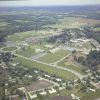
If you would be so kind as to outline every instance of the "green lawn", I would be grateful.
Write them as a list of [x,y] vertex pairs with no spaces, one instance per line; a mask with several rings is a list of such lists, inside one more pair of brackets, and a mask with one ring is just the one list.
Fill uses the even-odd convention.
[[32,48],[26,47],[23,51],[23,49],[17,51],[17,54],[19,54],[26,57],[30,57],[34,55],[35,54],[36,54],[34,49]]
[[57,52],[53,54],[54,53],[49,53],[49,54],[39,59],[41,61],[48,63],[53,63],[59,60],[70,53],[69,51],[65,50],[61,50],[57,51]]
[[34,61],[26,59],[21,57],[17,57],[14,61],[21,63],[22,65],[26,65],[28,67],[34,67],[49,73],[52,74],[54,74],[65,79],[76,79],[77,77],[73,74],[67,71],[66,71],[52,67],[48,66],[44,64],[38,63]]

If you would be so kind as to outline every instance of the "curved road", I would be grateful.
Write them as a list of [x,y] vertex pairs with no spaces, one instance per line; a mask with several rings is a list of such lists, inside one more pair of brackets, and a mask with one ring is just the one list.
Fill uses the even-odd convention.
[[36,60],[30,58],[17,54],[13,52],[14,54],[15,55],[23,58],[26,59],[37,62],[38,63],[46,65],[52,67],[58,68],[62,70],[68,71],[74,74],[81,79],[84,77],[86,77],[86,75],[83,75],[71,69],[62,67],[54,64],[50,64]]

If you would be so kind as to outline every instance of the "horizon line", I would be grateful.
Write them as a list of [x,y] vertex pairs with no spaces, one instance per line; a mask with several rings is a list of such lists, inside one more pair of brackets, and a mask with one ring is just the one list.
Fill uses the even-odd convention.
[[0,5],[0,7],[47,7],[60,6],[99,6],[100,4],[69,4],[71,5],[67,4],[69,5],[66,4],[64,5]]

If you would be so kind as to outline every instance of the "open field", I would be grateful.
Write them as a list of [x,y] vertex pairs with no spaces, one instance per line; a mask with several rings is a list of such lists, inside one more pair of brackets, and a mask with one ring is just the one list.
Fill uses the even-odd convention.
[[17,57],[17,58],[13,60],[16,62],[18,62],[22,64],[23,65],[25,65],[30,68],[30,67],[34,67],[40,69],[38,70],[42,70],[49,73],[50,74],[54,75],[54,74],[65,79],[70,79],[68,80],[72,79],[76,79],[77,77],[73,74],[67,71],[66,71],[59,69],[49,66],[48,66],[44,64],[39,63],[34,61],[31,61],[27,59],[21,57]]
[[69,62],[65,59],[63,60],[62,61],[58,63],[58,65],[64,67],[75,70],[76,71],[84,75],[84,73],[82,71],[82,67],[80,66],[74,65],[74,64]]
[[43,45],[41,44],[36,43],[38,44],[29,44],[29,46],[25,47],[24,48],[24,49],[17,50],[17,54],[19,54],[26,57],[31,57],[38,54],[39,53],[35,53],[35,50],[38,49],[43,49],[44,51]]
[[36,32],[33,30],[29,31],[21,32],[10,35],[6,38],[8,41],[19,42],[23,41],[28,38],[33,37],[40,36],[44,35],[42,36],[53,34],[55,34],[55,32],[51,30],[44,30],[36,31]]
[[68,20],[75,23],[76,22],[77,22],[84,25],[85,23],[86,25],[89,24],[93,25],[100,24],[100,20],[91,19],[79,17],[68,17],[64,19],[67,20]]
[[36,91],[42,89],[47,88],[54,85],[54,84],[49,82],[45,80],[39,80],[37,81],[30,84],[30,85],[25,87],[26,91],[29,92]]
[[80,28],[81,26],[88,25],[89,24],[93,26],[96,25],[100,24],[100,20],[91,19],[79,17],[67,17],[61,20],[61,18],[58,23],[54,25],[50,26],[53,27],[63,29],[64,28],[68,28],[66,29],[73,28]]
[[23,49],[17,51],[17,54],[19,54],[23,56],[30,57],[36,54],[34,50],[34,49],[27,47],[23,50]]
[[26,32],[21,32],[13,34],[14,35],[9,35],[7,38],[7,40],[11,41],[18,42],[22,41],[29,37],[33,36],[37,34],[35,31],[24,31]]
[[43,57],[38,60],[48,63],[53,63],[59,60],[70,53],[69,51],[61,49],[61,50],[58,51],[54,53],[50,53]]

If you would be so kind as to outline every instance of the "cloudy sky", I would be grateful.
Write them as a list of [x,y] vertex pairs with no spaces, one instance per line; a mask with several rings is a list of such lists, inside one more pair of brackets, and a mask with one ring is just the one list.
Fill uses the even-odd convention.
[[80,5],[93,4],[100,4],[100,0],[19,0],[13,1],[14,0],[9,1],[11,0],[5,1],[1,0],[3,1],[0,0],[0,6],[42,6],[55,5]]

